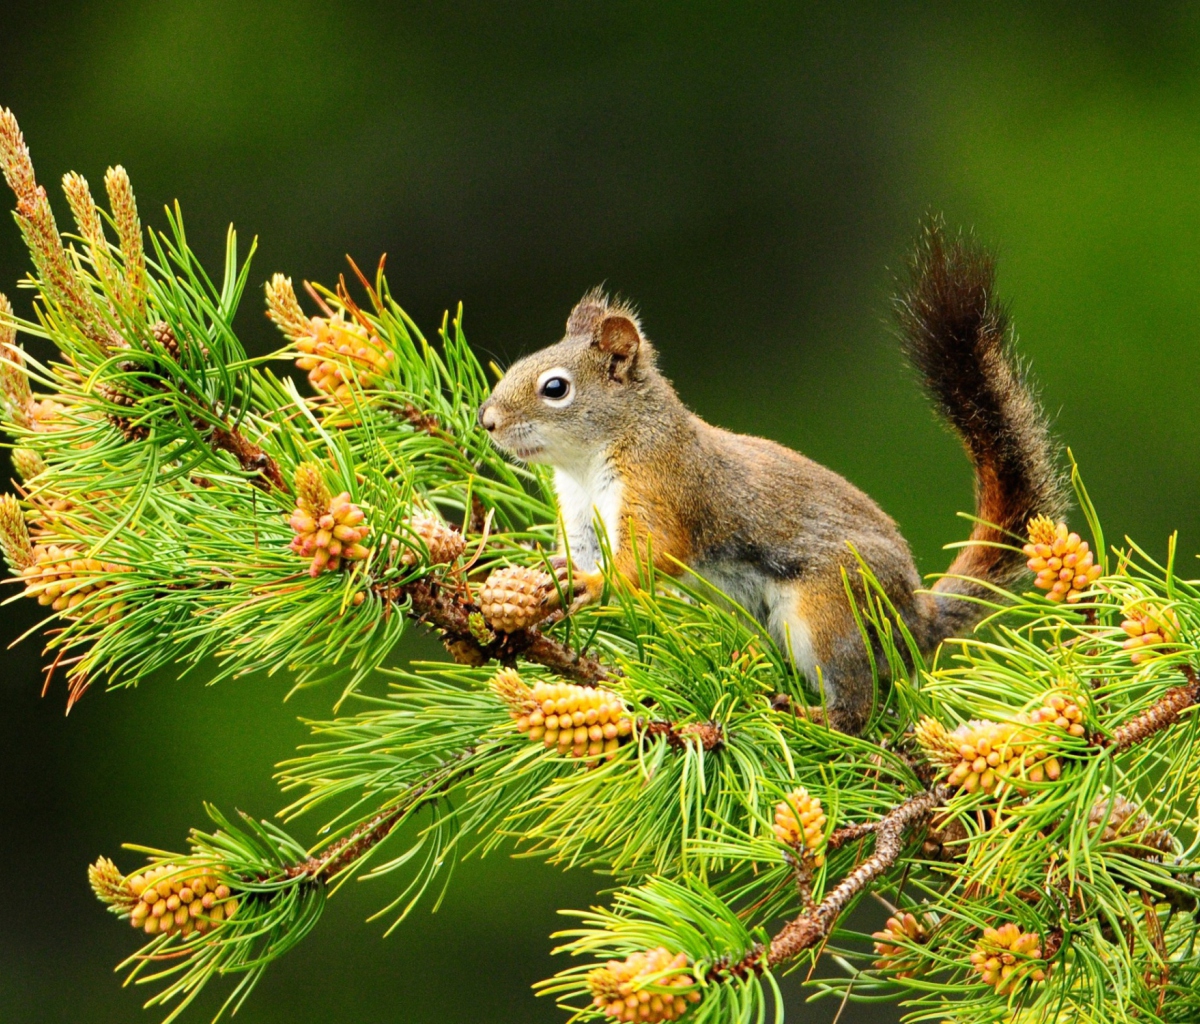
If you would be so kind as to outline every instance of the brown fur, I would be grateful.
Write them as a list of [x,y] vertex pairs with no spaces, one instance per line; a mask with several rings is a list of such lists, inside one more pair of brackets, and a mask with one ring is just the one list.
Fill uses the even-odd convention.
[[[498,445],[527,460],[552,464],[582,602],[598,597],[602,583],[591,513],[595,510],[614,544],[616,570],[632,580],[649,543],[657,569],[675,573],[681,563],[704,575],[763,623],[813,685],[822,688],[832,723],[855,732],[871,711],[871,664],[842,587],[843,568],[862,594],[854,551],[869,565],[894,605],[926,649],[977,621],[977,607],[964,599],[982,594],[980,582],[945,579],[925,594],[907,545],[894,523],[868,496],[832,471],[770,440],[738,435],[707,424],[687,410],[660,371],[633,309],[593,289],[572,311],[563,340],[515,363],[480,410],[480,419]],[[899,304],[907,349],[948,418],[963,437],[977,472],[977,516],[994,524],[977,526],[971,539],[995,543],[1036,512],[1056,513],[1062,498],[1046,428],[1008,350],[1006,319],[992,300],[991,259],[959,242],[947,248],[936,225],[928,231],[914,265],[913,285]],[[995,547],[971,546],[956,558],[950,572],[1004,585],[1016,579],[1020,559]],[[569,397],[552,399],[544,389],[551,378],[570,379]]]

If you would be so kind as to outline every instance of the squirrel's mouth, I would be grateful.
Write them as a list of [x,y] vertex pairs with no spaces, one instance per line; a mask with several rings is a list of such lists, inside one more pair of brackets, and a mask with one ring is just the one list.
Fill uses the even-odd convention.
[[544,451],[544,446],[540,445],[527,446],[517,445],[511,445],[507,447],[511,455],[523,461],[531,461]]

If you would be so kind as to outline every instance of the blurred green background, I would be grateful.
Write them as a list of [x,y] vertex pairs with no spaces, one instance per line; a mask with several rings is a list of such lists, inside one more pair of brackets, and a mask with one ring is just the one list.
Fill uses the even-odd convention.
[[[1156,553],[1177,528],[1186,559],[1198,548],[1200,331],[1200,17],[1188,4],[832,4],[424,3],[190,0],[26,4],[0,5],[0,100],[18,113],[44,184],[75,168],[98,184],[110,162],[129,168],[148,223],[162,225],[161,205],[178,197],[198,251],[215,265],[227,221],[261,242],[240,330],[252,352],[277,343],[261,312],[261,284],[273,270],[332,283],[348,251],[366,266],[387,251],[393,291],[429,329],[461,298],[473,343],[501,362],[557,338],[573,300],[599,280],[635,298],[684,399],[711,421],[789,443],[850,477],[899,520],[926,572],[947,564],[941,545],[965,535],[955,512],[971,508],[970,472],[954,440],[936,424],[901,364],[887,321],[892,281],[924,211],[938,211],[999,247],[1002,286],[1062,437],[1073,447],[1112,539],[1129,532]],[[334,692],[311,692],[285,705],[286,679],[249,679],[207,688],[202,677],[153,680],[134,692],[92,692],[66,720],[61,681],[42,700],[36,637],[0,655],[0,1022],[157,1021],[110,972],[136,941],[89,897],[83,867],[101,852],[118,854],[122,840],[178,849],[206,800],[266,817],[283,804],[269,775],[305,735],[295,716],[328,712]],[[420,912],[388,940],[365,918],[396,890],[386,881],[351,886],[332,901],[318,930],[271,971],[239,1018],[241,1022],[562,1021],[563,1015],[527,987],[557,967],[548,954],[558,908],[587,904],[599,880],[496,857],[462,866],[439,913]],[[15,226],[0,225],[0,285],[28,312],[28,297],[12,290],[27,265]],[[36,621],[24,602],[0,608],[6,641]],[[844,1023],[895,1020],[892,1011],[849,1006]],[[830,1020],[838,1008],[821,1003],[788,1019]]]

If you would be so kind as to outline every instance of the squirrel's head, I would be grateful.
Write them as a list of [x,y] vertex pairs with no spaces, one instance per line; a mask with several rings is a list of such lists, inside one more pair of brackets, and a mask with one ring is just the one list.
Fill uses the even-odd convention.
[[562,341],[520,359],[509,369],[480,408],[478,419],[498,447],[524,461],[569,468],[588,460],[636,422],[636,404],[654,370],[654,351],[643,336],[635,311],[625,303],[612,303],[598,287],[587,293],[571,312]]

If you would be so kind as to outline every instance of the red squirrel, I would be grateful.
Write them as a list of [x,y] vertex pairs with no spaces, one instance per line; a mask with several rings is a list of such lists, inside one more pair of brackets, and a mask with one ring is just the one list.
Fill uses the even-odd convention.
[[497,446],[521,461],[551,465],[579,605],[598,599],[603,588],[596,520],[606,529],[618,574],[636,581],[638,552],[651,551],[656,569],[675,576],[691,568],[754,616],[823,698],[828,723],[847,732],[860,732],[871,712],[874,687],[870,659],[845,592],[841,570],[846,569],[860,599],[862,587],[855,552],[866,562],[924,652],[971,628],[982,615],[974,599],[990,595],[989,585],[1010,587],[1025,573],[1024,557],[1011,541],[1033,515],[1061,516],[1066,492],[1047,422],[1013,353],[1008,317],[994,296],[994,259],[967,239],[947,240],[936,222],[925,230],[913,258],[909,286],[896,303],[903,346],[941,412],[962,439],[975,471],[977,525],[945,575],[926,591],[898,526],[871,498],[838,474],[775,442],[713,427],[689,411],[661,372],[634,309],[594,289],[571,311],[563,340],[517,361],[499,381],[477,416]]

